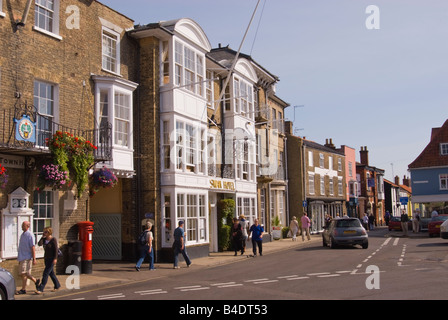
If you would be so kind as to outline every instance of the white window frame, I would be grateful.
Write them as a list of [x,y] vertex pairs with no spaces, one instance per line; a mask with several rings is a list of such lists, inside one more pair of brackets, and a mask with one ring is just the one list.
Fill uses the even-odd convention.
[[[101,41],[101,46],[102,50],[101,54],[102,60],[102,70],[116,75],[120,75],[121,65],[121,57],[120,53],[121,41],[120,34],[117,32],[107,27],[103,26],[102,28]],[[109,40],[115,44],[115,48],[112,48],[112,53],[108,45],[105,42],[105,40]],[[109,67],[109,63],[114,67]]]
[[320,178],[320,193],[321,195],[325,195],[325,176],[321,175]]
[[175,134],[175,149],[176,153],[175,157],[176,161],[176,170],[179,171],[188,172],[198,174],[207,174],[207,158],[206,153],[207,149],[206,147],[207,131],[204,126],[193,123],[185,119],[177,118],[175,121],[176,125]]
[[[186,236],[186,246],[208,243],[209,241],[209,231],[208,227],[209,223],[208,218],[208,193],[204,192],[192,193],[180,191],[176,193],[176,206],[175,223],[177,224],[172,226],[173,231],[177,226],[179,221],[184,221],[184,229]],[[168,193],[164,193],[166,197]]]
[[444,173],[439,175],[439,182],[440,190],[448,190],[448,173]]
[[313,151],[308,151],[308,165],[309,167],[313,167],[314,163],[313,158]]
[[214,74],[212,71],[208,70],[206,70],[206,79],[205,88],[207,104],[207,107],[214,110],[215,109],[214,94],[214,83],[213,78],[214,80]]
[[[50,126],[49,130],[42,130],[39,122],[41,117],[38,117],[36,127],[37,125],[37,140],[36,145],[42,148],[47,148],[45,138],[51,138],[52,134],[54,134],[53,129],[52,123],[58,122],[59,114],[59,86],[55,84],[49,82],[35,79],[33,86],[34,86],[33,93],[33,102],[35,107],[39,114],[51,118],[50,122]],[[44,96],[40,89],[41,84],[52,89],[51,98],[47,95]],[[45,104],[51,104],[52,109],[50,113],[46,110],[42,109]],[[42,137],[42,132],[45,132]]]
[[162,171],[168,171],[172,168],[171,165],[172,165],[171,160],[171,129],[170,123],[171,123],[169,119],[162,119],[161,131],[162,155],[162,163],[161,165]]
[[[62,41],[62,37],[59,34],[59,24],[60,16],[59,18],[60,6],[60,0],[51,0],[53,2],[53,8],[46,7],[42,2],[46,2],[50,0],[35,0],[35,20],[33,30],[37,31]],[[42,21],[41,18],[44,19],[44,27],[40,22]],[[46,12],[42,16],[42,10]]]
[[443,155],[448,155],[448,143],[440,143],[440,154]]
[[199,96],[205,97],[205,86],[204,81],[206,73],[205,70],[205,54],[197,50],[176,38],[174,41],[174,83],[175,85]]
[[[95,83],[95,102],[96,122],[99,126],[106,119],[112,126],[112,147],[115,149],[119,149],[125,151],[133,151],[133,91],[137,86],[137,84],[129,81],[108,76],[92,76]],[[127,125],[126,139],[125,143],[117,141],[117,137],[120,133],[117,127],[117,121],[125,121]],[[124,110],[117,108],[117,95],[126,97],[128,105]],[[103,98],[107,95],[107,115],[101,112],[101,107],[104,107],[105,101]],[[101,148],[101,141],[97,140],[94,144]],[[127,113],[128,119],[122,117]]]
[[[235,213],[235,217],[239,217],[243,214],[244,214],[246,221],[247,219],[251,225],[257,217],[256,216],[256,198],[253,196],[240,195],[242,196],[237,196],[237,202],[236,200],[237,209]],[[271,203],[271,210],[269,211],[273,211],[273,206],[272,208],[273,203]],[[263,211],[264,213],[264,209],[262,209]],[[264,217],[263,214],[262,217]],[[271,195],[272,197],[272,192]]]
[[[233,93],[232,102],[234,113],[235,113],[250,119],[254,120],[254,89],[253,84],[238,76],[233,76],[232,91]],[[229,111],[227,107],[225,111]]]
[[115,90],[114,95],[114,106],[113,139],[113,144],[119,147],[128,149],[130,144],[132,143],[131,138],[132,126],[131,128],[132,120],[132,94],[118,90]]
[[310,195],[314,195],[315,193],[315,177],[314,173],[308,173],[308,182],[309,187],[308,188],[308,192]]
[[324,160],[325,158],[323,153],[319,153],[319,166],[320,168],[324,168]]
[[[43,228],[47,227],[51,227],[53,231],[53,236],[59,239],[59,192],[53,191],[49,188],[45,188],[42,192],[36,191],[33,192],[33,207],[34,211],[33,222],[33,234],[35,238],[36,247],[36,257],[44,257],[44,251],[43,247],[39,247],[37,244],[43,234]],[[42,203],[40,198],[46,194],[51,196],[51,202],[46,202]],[[40,215],[40,208],[45,208],[42,210],[46,210],[45,217]],[[48,209],[50,209],[52,216],[48,218]],[[38,221],[43,221],[44,225],[37,225]]]

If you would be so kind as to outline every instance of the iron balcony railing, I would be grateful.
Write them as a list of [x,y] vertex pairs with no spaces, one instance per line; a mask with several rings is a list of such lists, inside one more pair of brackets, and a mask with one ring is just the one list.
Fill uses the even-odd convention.
[[[5,109],[0,111],[0,122],[1,126],[0,131],[0,152],[6,152],[14,154],[35,155],[50,152],[46,144],[47,138],[51,138],[57,131],[67,132],[81,138],[83,138],[93,143],[98,148],[94,150],[95,162],[109,161],[112,160],[112,127],[110,123],[103,124],[99,129],[85,130],[76,129],[54,122],[52,118],[47,116],[42,115],[35,111],[34,106],[29,106],[25,104],[11,109]],[[32,142],[26,139],[18,138],[17,133],[19,121],[25,117],[36,124],[35,131],[27,134],[35,134],[35,141]]]

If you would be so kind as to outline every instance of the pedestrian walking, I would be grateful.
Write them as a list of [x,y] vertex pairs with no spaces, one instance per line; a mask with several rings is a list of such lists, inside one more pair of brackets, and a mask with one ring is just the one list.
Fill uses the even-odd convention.
[[187,253],[185,243],[186,245],[186,236],[183,227],[184,227],[184,223],[183,221],[179,221],[179,225],[178,226],[175,230],[173,235],[174,237],[173,249],[174,253],[174,269],[178,269],[179,268],[178,263],[178,254],[181,253],[184,258],[188,268],[192,263]]
[[254,223],[250,228],[249,231],[250,232],[249,237],[251,237],[252,241],[253,253],[255,257],[257,254],[257,248],[258,246],[258,251],[261,257],[262,255],[262,245],[263,239],[262,239],[264,231],[264,230],[263,226],[259,224],[259,220],[255,218]]
[[153,235],[151,230],[153,225],[148,219],[145,226],[145,229],[139,238],[139,248],[140,252],[139,259],[136,264],[135,269],[138,271],[140,271],[141,266],[147,255],[149,259],[149,270],[155,270],[154,265],[154,258],[153,239]]
[[368,217],[369,229],[369,230],[373,230],[374,228],[375,217],[374,217],[372,213],[370,213]]
[[413,232],[418,233],[420,228],[420,224],[419,226],[420,220],[420,211],[418,208],[414,211],[412,223],[413,227]]
[[387,226],[389,225],[390,215],[389,211],[387,210],[384,217],[385,219],[386,226]]
[[368,216],[365,212],[363,215],[362,221],[363,227],[367,230],[369,230],[369,221]]
[[311,222],[306,212],[304,212],[302,218],[301,216],[301,221],[302,227],[301,225],[302,241],[306,240],[305,239],[305,232],[307,236],[307,238],[310,242],[311,238],[310,237],[310,226]]
[[28,279],[35,283],[36,287],[37,287],[41,281],[31,276],[32,266],[36,264],[35,247],[35,243],[34,236],[29,229],[30,227],[30,222],[25,220],[22,224],[22,234],[19,241],[18,252],[19,272],[21,276],[22,280],[22,288],[16,294],[26,294],[26,288]]
[[408,235],[408,224],[409,218],[405,210],[402,210],[401,219],[401,225],[404,237]]
[[289,228],[291,233],[292,239],[292,241],[297,241],[297,239],[296,237],[299,230],[299,225],[296,217],[294,215],[291,220]]
[[40,285],[36,286],[36,294],[42,294],[48,281],[48,277],[50,277],[52,281],[54,286],[52,292],[57,291],[61,286],[56,275],[54,271],[54,267],[57,263],[59,248],[57,239],[53,236],[53,232],[51,227],[47,227],[43,229],[43,234],[41,238],[38,243],[39,246],[43,246],[44,250],[44,263],[45,267],[43,272],[42,279]]
[[241,239],[242,237],[242,228],[237,218],[233,218],[233,224],[231,227],[231,232],[230,230],[231,236],[232,246],[233,246],[235,254],[233,255],[237,256],[237,252],[241,249],[241,254],[243,254],[242,243]]
[[239,218],[240,218],[240,223],[242,230],[241,245],[242,249],[241,254],[245,254],[244,253],[246,249],[246,242],[248,238],[249,222],[250,221],[246,220],[244,214],[241,214]]

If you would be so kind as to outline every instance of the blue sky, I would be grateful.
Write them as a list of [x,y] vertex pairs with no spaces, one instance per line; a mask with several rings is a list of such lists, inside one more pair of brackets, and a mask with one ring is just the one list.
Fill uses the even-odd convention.
[[[331,138],[336,146],[347,145],[357,150],[357,161],[361,145],[368,147],[370,165],[386,170],[385,177],[390,180],[396,174],[402,179],[404,175],[409,175],[406,168],[420,153],[429,141],[431,128],[441,126],[448,117],[448,0],[260,0],[257,11],[242,50],[280,79],[276,94],[291,105],[285,116],[294,122],[296,134],[324,145],[326,138]],[[258,0],[228,0],[224,1],[206,0],[99,0],[103,3],[134,20],[137,25],[180,18],[191,18],[199,24],[207,35],[213,48],[220,43],[238,49]],[[370,5],[375,5],[379,11],[379,29],[367,29],[366,24],[372,13],[365,10]]]

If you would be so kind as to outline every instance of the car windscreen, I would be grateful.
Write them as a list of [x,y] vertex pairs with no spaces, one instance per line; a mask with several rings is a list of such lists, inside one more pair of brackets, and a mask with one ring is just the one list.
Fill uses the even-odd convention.
[[357,219],[351,219],[349,220],[337,220],[336,223],[336,227],[339,228],[357,227],[361,227],[360,221]]
[[431,221],[433,222],[444,221],[448,219],[448,216],[436,216],[432,218]]

